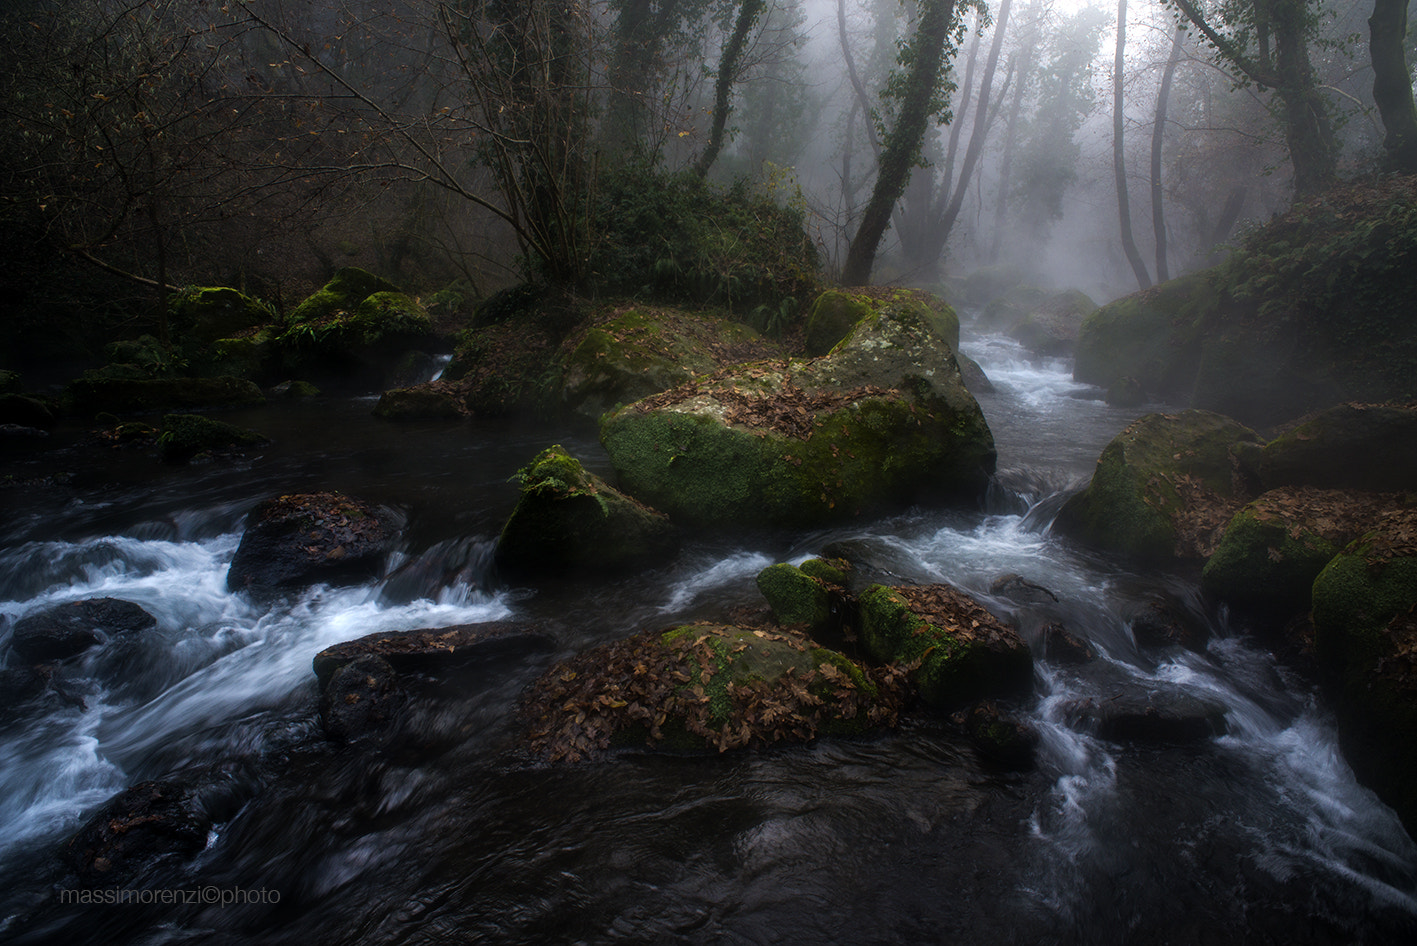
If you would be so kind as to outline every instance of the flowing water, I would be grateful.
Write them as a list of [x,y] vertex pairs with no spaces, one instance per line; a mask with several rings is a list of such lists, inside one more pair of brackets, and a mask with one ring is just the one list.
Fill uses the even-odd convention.
[[[61,434],[43,450],[9,446],[7,471],[25,484],[0,492],[0,654],[15,619],[53,604],[103,595],[134,601],[159,618],[154,633],[110,641],[63,666],[43,702],[0,719],[0,942],[192,943],[1344,943],[1417,941],[1417,849],[1392,812],[1355,781],[1338,751],[1332,719],[1312,687],[1200,597],[1191,576],[1137,571],[1049,534],[1061,497],[1083,483],[1103,445],[1137,413],[1108,408],[1059,361],[1031,360],[1003,337],[965,339],[998,388],[979,397],[999,443],[1000,469],[985,509],[923,509],[809,534],[764,533],[694,539],[674,562],[628,579],[506,585],[490,569],[490,548],[516,496],[507,476],[548,443],[561,442],[599,473],[609,469],[590,429],[380,424],[361,401],[298,405],[228,418],[272,436],[273,446],[241,463],[162,468],[147,454],[114,451],[95,464],[83,431]],[[1013,621],[1035,649],[1037,697],[1021,709],[1043,736],[1036,770],[1008,773],[980,760],[951,721],[921,712],[883,736],[748,753],[681,757],[630,751],[596,764],[544,767],[515,752],[517,694],[553,661],[632,632],[760,605],[753,576],[772,561],[801,561],[831,545],[851,550],[874,580],[954,583]],[[558,640],[557,653],[472,667],[418,705],[390,745],[334,747],[320,735],[311,658],[320,648],[370,632],[502,619],[537,621]],[[271,494],[332,488],[392,507],[406,517],[405,539],[382,581],[349,588],[319,587],[261,606],[224,589],[247,510]],[[179,891],[178,903],[68,904],[64,843],[106,798],[140,781],[165,776],[202,786],[216,820],[203,852],[155,865],[144,886]],[[1225,705],[1228,735],[1186,745],[1105,742],[1074,720],[1078,701],[1106,702],[1125,688],[1206,697]],[[1138,649],[1128,621],[1160,595],[1212,628],[1205,652]],[[1041,626],[1055,620],[1090,640],[1101,656],[1086,673],[1042,661]],[[989,591],[1009,573],[1050,591],[1020,602]],[[258,891],[236,903],[202,903],[184,891]]]

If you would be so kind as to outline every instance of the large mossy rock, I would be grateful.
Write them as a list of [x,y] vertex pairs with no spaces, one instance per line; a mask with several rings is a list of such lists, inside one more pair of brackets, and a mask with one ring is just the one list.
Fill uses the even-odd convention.
[[379,418],[396,421],[433,419],[452,420],[466,418],[470,413],[464,404],[463,396],[456,385],[442,381],[432,381],[410,387],[387,390],[382,393],[372,413]]
[[1032,690],[1032,653],[1017,632],[999,621],[976,601],[948,586],[896,587],[875,584],[859,595],[860,638],[868,653],[878,661],[915,665],[911,677],[923,701],[938,709],[949,710],[983,698],[1022,695]]
[[285,330],[278,340],[285,370],[294,373],[312,373],[318,376],[351,375],[354,383],[379,383],[411,349],[428,344],[433,332],[431,319],[421,305],[392,285],[360,269],[343,269],[324,287],[295,308],[287,318]]
[[531,749],[554,760],[577,761],[616,746],[646,746],[676,750],[728,749],[812,740],[819,735],[852,735],[895,724],[899,696],[888,683],[878,682],[845,656],[793,633],[713,624],[700,624],[647,633],[595,648],[550,669],[535,683],[525,703]]
[[1356,774],[1398,812],[1410,832],[1417,831],[1417,755],[1411,749],[1417,742],[1417,510],[1407,509],[1387,514],[1378,528],[1348,546],[1324,568],[1312,586],[1312,617],[1318,662],[1337,687],[1340,740],[1346,757]]
[[1224,535],[1205,565],[1201,578],[1206,591],[1238,607],[1277,616],[1308,612],[1312,584],[1324,567],[1348,544],[1375,526],[1385,511],[1401,504],[1398,495],[1297,487],[1284,487],[1266,492],[1240,510],[1225,528]]
[[187,345],[206,346],[220,339],[236,336],[247,330],[277,321],[276,314],[271,307],[235,289],[223,287],[188,287],[169,298],[169,317],[173,328]]
[[1417,406],[1341,404],[1308,418],[1265,445],[1249,462],[1265,488],[1296,485],[1381,492],[1417,489]]
[[164,461],[172,463],[184,463],[196,457],[268,444],[269,440],[259,433],[231,424],[196,414],[169,414],[163,417],[163,430],[157,439],[158,452]]
[[756,583],[778,623],[783,626],[803,625],[814,639],[818,639],[840,621],[839,610],[843,602],[850,565],[842,559],[830,560],[817,558],[806,561],[800,567],[785,563],[775,564],[761,571],[756,578]]
[[617,309],[596,318],[584,332],[573,335],[561,349],[561,401],[567,409],[597,419],[607,410],[661,392],[730,364],[780,355],[782,349],[741,323],[659,307],[641,306]]
[[979,494],[996,464],[993,438],[976,401],[964,386],[952,348],[917,302],[907,300],[885,303],[828,356],[804,361],[749,364],[702,379],[609,413],[601,420],[601,438],[625,491],[682,522],[712,526],[743,524],[809,526],[918,500]]
[[1089,487],[1068,500],[1059,512],[1055,527],[1092,545],[1151,562],[1165,562],[1180,558],[1204,558],[1211,550],[1217,534],[1244,502],[1243,487],[1235,483],[1235,451],[1242,445],[1260,443],[1255,432],[1224,416],[1192,409],[1175,414],[1150,414],[1134,422],[1108,444],[1101,455]]
[[377,576],[397,531],[393,515],[338,493],[288,494],[261,503],[249,516],[248,525],[227,573],[228,589],[267,592],[323,582],[336,583],[366,580]]
[[1124,376],[1143,380],[1152,396],[1224,413],[1256,426],[1279,423],[1342,402],[1407,402],[1417,398],[1417,323],[1410,317],[1412,297],[1417,293],[1417,270],[1406,262],[1417,250],[1417,182],[1397,176],[1349,183],[1297,204],[1286,214],[1246,235],[1236,253],[1224,264],[1115,301],[1088,319],[1079,341],[1075,377],[1107,388]]
[[1010,329],[1009,334],[1033,353],[1049,356],[1064,356],[1073,354],[1084,320],[1099,307],[1089,296],[1079,290],[1067,290],[1049,296],[1030,310],[1022,320]]
[[203,408],[253,406],[263,404],[266,400],[259,387],[249,380],[232,377],[204,378],[127,379],[88,377],[72,381],[65,388],[62,399],[66,412],[81,417],[90,417],[98,412],[136,413]]
[[677,530],[667,517],[622,494],[588,471],[559,445],[547,448],[517,474],[521,484],[521,497],[501,532],[494,557],[501,569],[518,574],[552,574],[570,572],[612,572],[667,561],[679,547]]
[[825,355],[850,335],[862,320],[875,317],[883,307],[890,305],[908,307],[930,324],[939,335],[947,341],[953,351],[958,352],[960,336],[959,319],[953,308],[936,295],[924,290],[885,286],[881,287],[858,287],[846,290],[828,290],[819,296],[808,313],[804,338],[804,352],[811,357]]

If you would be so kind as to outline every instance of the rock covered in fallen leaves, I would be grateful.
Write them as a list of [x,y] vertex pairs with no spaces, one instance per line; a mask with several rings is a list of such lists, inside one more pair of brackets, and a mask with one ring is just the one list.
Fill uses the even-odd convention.
[[1283,486],[1266,492],[1238,512],[1225,529],[1224,535],[1202,572],[1203,588],[1234,606],[1281,615],[1308,612],[1314,579],[1343,547],[1377,525],[1384,510],[1402,507],[1400,495]]
[[661,307],[640,305],[593,316],[590,325],[568,338],[561,348],[561,402],[568,410],[598,419],[605,411],[686,383],[697,375],[708,374],[731,364],[781,355],[781,346],[760,336],[755,330],[738,322]]
[[518,473],[522,493],[498,540],[494,558],[501,569],[515,574],[530,575],[575,572],[614,572],[666,561],[678,551],[678,531],[667,517],[609,486],[605,481],[589,472],[558,444],[543,451]]
[[110,798],[75,834],[68,843],[66,851],[69,865],[86,884],[106,886],[120,884],[161,858],[190,856],[205,848],[212,822],[194,789],[176,781],[145,781]]
[[550,669],[534,684],[524,702],[530,750],[553,761],[580,761],[616,746],[643,746],[676,750],[732,749],[811,740],[819,735],[851,735],[895,724],[901,696],[898,676],[889,668],[866,671],[838,652],[823,648],[796,633],[712,624],[697,624],[637,635],[592,649]]
[[373,654],[366,654],[341,665],[332,672],[322,691],[320,703],[320,718],[322,727],[328,738],[337,742],[350,742],[388,726],[397,710],[406,702],[407,693],[401,685],[397,673],[389,662]]
[[435,628],[381,632],[333,645],[319,652],[313,659],[312,665],[320,687],[324,689],[338,669],[362,657],[376,657],[400,672],[439,673],[478,661],[549,651],[555,647],[554,640],[531,624],[506,620]]
[[11,645],[17,655],[33,663],[65,659],[80,653],[110,637],[144,632],[156,627],[157,619],[136,603],[108,597],[70,602],[29,615],[16,622],[12,632]]
[[324,582],[337,583],[363,580],[378,576],[398,528],[393,514],[335,492],[284,495],[261,503],[248,517],[248,525],[226,576],[229,590],[270,591]]
[[1150,562],[1204,558],[1213,548],[1219,533],[1245,501],[1244,483],[1237,483],[1235,454],[1240,447],[1260,443],[1256,433],[1226,417],[1205,411],[1189,410],[1174,414],[1149,414],[1127,427],[1102,451],[1089,487],[1066,501],[1054,524],[1060,530],[1096,546]]
[[974,495],[983,489],[995,464],[994,440],[977,403],[965,387],[951,345],[911,303],[891,301],[866,317],[830,355],[804,361],[760,362],[728,369],[619,409],[602,417],[601,440],[616,470],[621,488],[679,521],[703,526],[754,525],[810,526],[919,500]]
[[1348,545],[1315,579],[1312,590],[1312,617],[1318,663],[1336,689],[1340,742],[1346,758],[1359,778],[1398,812],[1410,832],[1417,829],[1417,756],[1411,750],[1417,742],[1417,507],[1386,512],[1373,530]]
[[1308,417],[1264,446],[1255,462],[1257,475],[1266,489],[1284,486],[1300,486],[1380,492],[1417,489],[1417,405],[1341,404]]
[[968,596],[944,584],[917,587],[874,585],[859,595],[860,635],[867,652],[878,661],[904,664],[913,668],[910,676],[923,700],[937,709],[951,709],[978,699],[1029,693],[1033,682],[1032,658],[1028,646],[1017,633]]

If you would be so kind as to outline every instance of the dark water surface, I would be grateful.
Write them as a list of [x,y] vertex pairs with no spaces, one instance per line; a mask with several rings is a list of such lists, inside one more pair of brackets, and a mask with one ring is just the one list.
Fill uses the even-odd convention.
[[[225,416],[273,437],[273,446],[241,463],[162,468],[149,454],[112,451],[98,467],[62,433],[44,448],[6,446],[5,471],[24,481],[72,469],[68,484],[0,490],[0,654],[15,618],[66,601],[106,595],[136,601],[159,618],[154,635],[98,647],[61,670],[64,693],[30,714],[0,719],[0,941],[84,943],[1366,943],[1417,942],[1417,850],[1392,813],[1356,782],[1338,752],[1331,717],[1310,687],[1204,601],[1186,575],[1136,572],[1047,533],[1060,494],[1084,480],[1103,445],[1136,414],[1105,407],[1058,362],[1030,362],[1007,340],[984,336],[964,343],[999,388],[980,398],[1000,446],[1000,473],[986,509],[920,510],[809,534],[740,534],[694,539],[675,562],[630,579],[508,586],[489,571],[488,554],[516,495],[506,478],[544,446],[559,441],[601,473],[609,470],[592,428],[381,424],[363,401],[300,405]],[[517,694],[553,661],[629,633],[760,604],[753,578],[768,563],[806,558],[833,542],[851,542],[885,581],[956,583],[1014,621],[1036,650],[1038,698],[1023,709],[1044,736],[1037,770],[1013,774],[979,760],[949,720],[921,714],[881,737],[720,756],[670,757],[631,752],[602,763],[546,768],[515,752]],[[372,632],[507,618],[541,621],[560,644],[555,654],[468,669],[418,706],[384,748],[331,747],[319,732],[311,657],[325,646]],[[261,606],[225,591],[225,574],[249,508],[270,494],[336,488],[397,509],[407,518],[406,539],[382,582],[351,588],[320,588]],[[141,881],[146,890],[264,892],[254,903],[65,904],[64,842],[106,798],[144,779],[173,776],[212,787],[223,812],[199,856],[159,865]],[[1229,735],[1190,746],[1122,745],[1069,725],[1063,706],[1079,699],[1109,700],[1120,684],[1208,697],[1226,705]],[[1127,623],[1138,608],[1163,591],[1213,626],[1206,653],[1139,651]],[[1041,661],[1040,626],[1056,619],[1095,644],[1105,672],[1081,674]],[[1052,590],[1060,602],[1030,606],[987,595],[992,582],[1011,572]]]

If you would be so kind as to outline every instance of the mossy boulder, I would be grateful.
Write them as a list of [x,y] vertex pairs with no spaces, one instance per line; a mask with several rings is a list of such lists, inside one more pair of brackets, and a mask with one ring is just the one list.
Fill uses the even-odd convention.
[[164,461],[172,463],[184,463],[198,456],[238,450],[267,444],[269,440],[259,433],[234,425],[195,414],[170,414],[163,417],[162,430],[156,441],[159,453]]
[[377,417],[389,420],[450,419],[466,418],[470,413],[464,404],[462,392],[454,385],[446,382],[436,381],[405,388],[383,391],[372,413]]
[[1398,497],[1341,490],[1321,490],[1308,487],[1284,487],[1264,493],[1237,513],[1226,527],[1223,537],[1204,567],[1202,578],[1205,590],[1235,606],[1272,615],[1306,613],[1310,606],[1310,590],[1319,573],[1346,545],[1376,525],[1384,509],[1400,503]]
[[1256,475],[1266,488],[1303,485],[1330,489],[1389,491],[1417,489],[1417,406],[1341,404],[1309,417],[1265,445],[1254,461]]
[[964,386],[953,350],[919,305],[908,299],[884,303],[828,356],[802,361],[752,363],[702,379],[609,413],[601,420],[601,438],[625,491],[689,524],[712,526],[741,524],[809,526],[917,500],[978,495],[996,463],[993,439],[979,406]]
[[269,306],[235,289],[223,287],[187,287],[169,298],[169,318],[172,326],[186,345],[206,346],[219,339],[235,336],[246,330],[277,321],[276,312]]
[[912,309],[915,315],[930,325],[957,352],[959,347],[960,331],[959,319],[953,308],[936,295],[924,290],[886,286],[882,287],[858,287],[847,290],[829,290],[817,298],[809,312],[805,328],[804,351],[810,357],[825,355],[850,335],[863,319],[874,319],[885,306]]
[[494,558],[501,569],[517,574],[622,571],[654,563],[661,563],[672,557],[678,546],[678,532],[667,517],[622,494],[588,471],[558,444],[543,451],[517,474],[522,493],[498,540]]
[[868,300],[841,290],[828,290],[818,297],[808,314],[805,330],[804,349],[808,356],[824,355],[849,334],[856,324],[869,315],[872,310]]
[[1218,534],[1247,498],[1236,481],[1234,453],[1240,445],[1260,443],[1256,433],[1225,416],[1191,409],[1177,414],[1149,414],[1130,425],[1104,448],[1089,486],[1066,502],[1054,523],[1058,529],[1093,545],[1149,562],[1166,562],[1181,558],[1204,558],[1211,550]]
[[287,372],[334,376],[352,375],[354,384],[382,384],[383,379],[409,350],[430,343],[433,323],[422,306],[390,284],[359,269],[341,269],[332,281],[298,306],[288,316],[285,329],[278,340]]
[[578,761],[617,746],[644,746],[674,750],[730,749],[807,741],[821,735],[852,735],[895,724],[900,697],[885,674],[876,679],[850,659],[794,633],[714,624],[698,624],[641,634],[591,650],[550,669],[534,684],[525,702],[531,749],[553,760]]
[[945,711],[985,698],[1026,694],[1032,689],[1032,658],[1028,647],[1016,631],[1005,625],[975,601],[948,586],[896,587],[875,584],[859,595],[860,637],[865,649],[875,660],[914,666],[910,676],[924,702]]
[[259,383],[267,383],[276,377],[283,368],[281,346],[278,340],[282,332],[276,327],[269,326],[241,335],[216,339],[208,346],[205,357],[205,373],[217,377],[232,377],[246,379]]
[[1417,742],[1417,509],[1389,514],[1378,528],[1348,546],[1324,568],[1312,586],[1312,617],[1318,661],[1336,687],[1341,745],[1356,774],[1398,812],[1410,832],[1417,829],[1417,757],[1411,750]]
[[61,401],[67,413],[80,417],[90,417],[99,412],[137,413],[200,408],[251,406],[263,404],[265,399],[259,387],[249,380],[230,377],[208,378],[123,379],[105,378],[80,378],[69,383],[64,390]]
[[338,270],[332,278],[320,289],[300,303],[286,318],[286,325],[323,322],[341,313],[352,313],[368,297],[377,293],[400,293],[398,287],[364,270],[354,267],[347,267]]
[[596,317],[588,328],[572,336],[561,348],[560,402],[571,411],[597,419],[607,410],[668,389],[729,364],[781,354],[780,346],[766,340],[750,327],[737,322],[660,307],[640,306],[614,309]]
[[227,584],[231,591],[269,592],[299,587],[319,582],[336,583],[356,582],[377,577],[400,525],[392,513],[337,493],[287,494],[261,503],[249,516],[248,524],[228,571]]
[[1009,334],[1033,353],[1049,356],[1065,356],[1073,353],[1084,319],[1099,308],[1092,299],[1079,290],[1067,290],[1049,296],[1030,310],[1022,320],[1010,329]]

